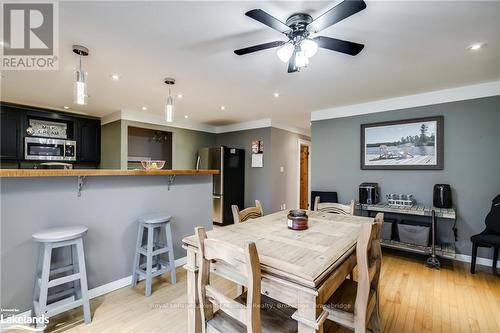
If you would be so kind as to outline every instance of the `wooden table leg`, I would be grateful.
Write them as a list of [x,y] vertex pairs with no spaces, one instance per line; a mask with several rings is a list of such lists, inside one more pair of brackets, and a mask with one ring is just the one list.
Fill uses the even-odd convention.
[[197,254],[195,250],[187,248],[187,262],[184,267],[187,271],[187,288],[188,322],[188,333],[197,333],[201,332],[201,319],[197,287],[198,274],[197,259]]
[[311,333],[315,332],[319,333],[323,333],[323,324],[327,317],[327,313],[323,311],[321,304],[318,304],[319,300],[318,296],[310,293],[304,292],[298,292],[298,306],[297,311],[293,314],[292,318],[298,321],[298,333]]

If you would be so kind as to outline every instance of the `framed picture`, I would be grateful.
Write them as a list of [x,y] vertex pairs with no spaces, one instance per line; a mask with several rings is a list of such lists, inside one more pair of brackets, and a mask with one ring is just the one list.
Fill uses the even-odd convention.
[[366,170],[443,170],[443,117],[439,116],[433,117],[367,124],[361,125],[361,169]]

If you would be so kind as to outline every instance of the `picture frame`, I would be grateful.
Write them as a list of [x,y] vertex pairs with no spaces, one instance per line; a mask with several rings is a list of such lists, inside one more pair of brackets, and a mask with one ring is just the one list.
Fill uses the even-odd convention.
[[444,167],[443,135],[444,127],[444,116],[429,117],[382,122],[361,125],[361,147],[360,162],[362,170],[442,170]]

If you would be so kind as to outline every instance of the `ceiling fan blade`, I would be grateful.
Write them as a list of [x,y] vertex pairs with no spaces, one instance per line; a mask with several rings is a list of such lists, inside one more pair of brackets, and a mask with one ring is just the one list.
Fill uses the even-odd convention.
[[366,8],[366,3],[362,0],[345,0],[323,14],[317,18],[312,22],[308,26],[308,30],[313,33],[317,33],[318,32],[325,29],[330,26],[337,23],[346,18],[357,13],[362,10]]
[[288,73],[298,72],[298,68],[295,64],[296,52],[294,49],[292,56],[290,58],[288,65]]
[[270,27],[273,29],[283,33],[284,33],[291,30],[290,29],[287,25],[276,18],[272,16],[266,12],[260,9],[255,9],[249,11],[245,13],[245,15]]
[[319,47],[335,51],[354,56],[361,52],[365,45],[352,42],[337,39],[323,36],[319,36],[312,39],[318,44],[318,48]]
[[286,43],[283,41],[273,41],[275,42],[270,42],[262,44],[252,46],[240,49],[234,51],[235,54],[239,55],[243,55],[259,51],[284,45]]

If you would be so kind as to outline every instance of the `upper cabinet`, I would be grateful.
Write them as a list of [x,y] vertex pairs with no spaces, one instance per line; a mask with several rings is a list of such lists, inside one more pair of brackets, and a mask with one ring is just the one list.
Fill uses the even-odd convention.
[[23,118],[25,114],[22,110],[1,106],[0,113],[0,147],[0,159],[7,161],[17,161],[23,159],[22,135],[21,130]]
[[[77,163],[81,162],[96,167],[100,163],[101,129],[100,119],[44,109],[28,106],[5,103],[1,103],[0,122],[1,126],[1,152],[0,162],[25,162],[25,138],[30,137],[31,142],[37,138],[67,140],[76,141],[76,159],[70,162]],[[38,158],[34,162],[54,161],[54,158]],[[66,143],[60,151],[71,151],[70,143]],[[55,147],[50,147],[54,154],[63,154]],[[33,148],[43,156],[42,147]],[[35,142],[30,145],[42,145],[42,143]],[[50,142],[43,142],[49,148]]]
[[77,153],[77,161],[83,162],[87,162],[100,163],[100,147],[101,127],[100,120],[80,118],[76,120],[76,131]]

